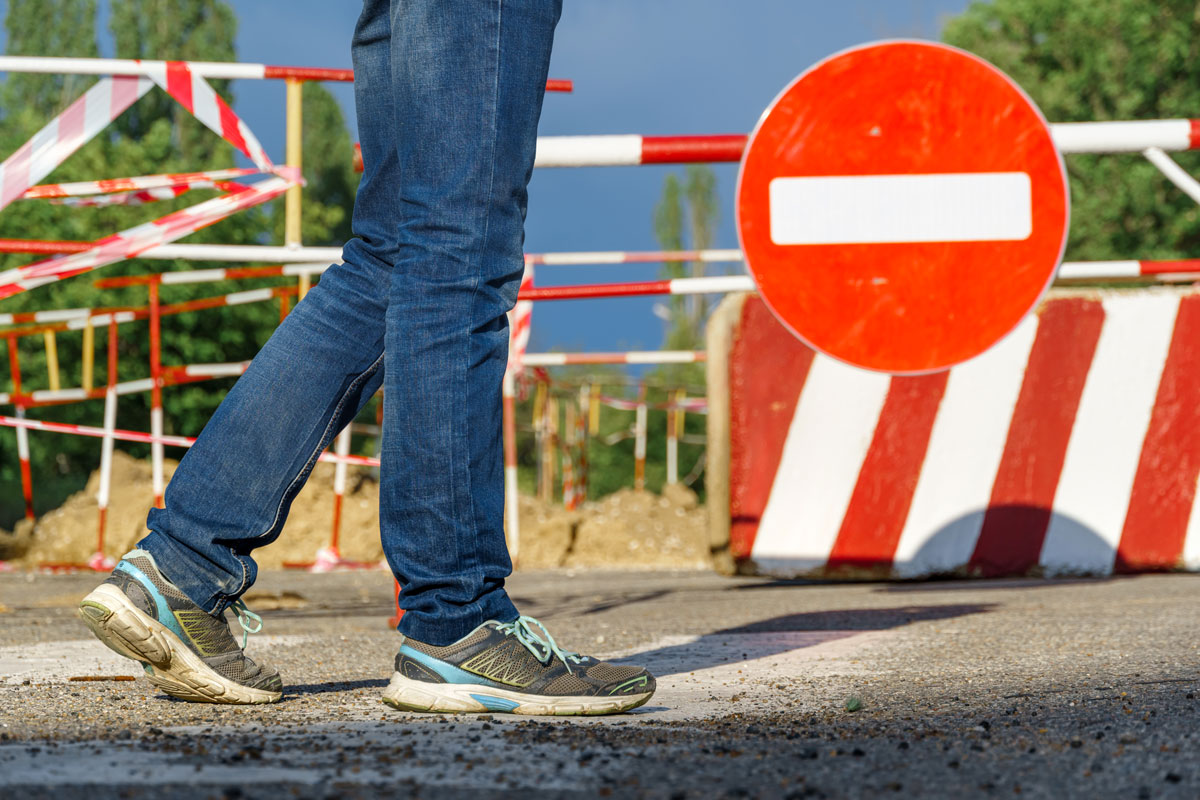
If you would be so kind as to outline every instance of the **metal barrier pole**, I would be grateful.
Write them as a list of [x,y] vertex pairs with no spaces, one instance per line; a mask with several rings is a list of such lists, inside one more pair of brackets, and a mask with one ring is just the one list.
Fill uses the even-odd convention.
[[[303,104],[303,81],[296,78],[286,78],[286,165],[300,171],[302,164]],[[285,198],[285,245],[290,248],[299,248],[302,244],[302,187],[297,183],[286,191]],[[310,287],[311,277],[308,273],[302,273],[298,278],[298,301],[303,299]]]

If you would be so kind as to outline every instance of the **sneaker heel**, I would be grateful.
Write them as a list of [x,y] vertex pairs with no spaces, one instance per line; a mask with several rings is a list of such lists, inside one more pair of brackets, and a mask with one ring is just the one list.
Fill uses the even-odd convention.
[[102,585],[86,597],[80,604],[78,611],[80,618],[106,646],[121,655],[145,663],[149,663],[162,667],[169,665],[172,657],[169,645],[149,626],[140,619],[141,615],[118,590]]

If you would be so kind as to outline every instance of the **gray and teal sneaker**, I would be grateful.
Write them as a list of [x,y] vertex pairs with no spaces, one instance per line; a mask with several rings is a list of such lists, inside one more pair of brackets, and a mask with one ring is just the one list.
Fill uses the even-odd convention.
[[610,664],[560,649],[544,626],[533,618],[523,616],[511,623],[486,622],[457,642],[440,648],[405,637],[395,660],[395,671],[383,696],[383,702],[400,710],[447,712],[503,712],[531,715],[599,715],[625,712],[645,704],[655,691],[655,678],[643,667]]
[[282,682],[274,668],[257,664],[243,653],[246,634],[261,630],[261,619],[247,610],[240,600],[234,606],[245,639],[239,647],[223,614],[211,615],[192,602],[160,572],[151,553],[136,548],[123,557],[109,578],[80,602],[79,616],[106,646],[123,656],[142,662],[148,680],[171,696],[190,701],[230,704],[273,703],[281,698]]

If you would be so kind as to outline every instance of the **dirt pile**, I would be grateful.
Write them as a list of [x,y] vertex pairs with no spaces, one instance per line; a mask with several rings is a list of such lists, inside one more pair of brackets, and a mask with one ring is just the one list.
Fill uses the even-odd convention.
[[[695,494],[681,486],[672,486],[662,496],[627,489],[571,512],[522,495],[520,507],[519,567],[708,568],[706,510],[698,506]],[[71,496],[61,507],[44,515],[33,524],[23,523],[6,539],[4,556],[20,567],[85,562],[96,550],[98,510],[96,500],[99,471],[91,476],[85,489]],[[329,545],[334,505],[333,465],[319,464],[295,501],[283,532],[275,542],[254,552],[261,568],[278,568],[287,563],[311,563],[318,549]],[[153,501],[150,464],[117,451],[114,459],[104,552],[113,559],[128,551],[145,533],[145,516]],[[343,501],[339,550],[345,560],[379,563],[383,557],[378,534],[378,485],[369,469],[350,467]],[[165,472],[169,480],[177,462],[167,461]]]
[[707,517],[705,509],[699,507],[694,492],[676,485],[661,496],[649,492],[625,489],[571,512],[555,507],[548,508],[531,498],[522,498],[519,564],[526,568],[558,567],[685,568],[707,568],[710,564],[707,542]]

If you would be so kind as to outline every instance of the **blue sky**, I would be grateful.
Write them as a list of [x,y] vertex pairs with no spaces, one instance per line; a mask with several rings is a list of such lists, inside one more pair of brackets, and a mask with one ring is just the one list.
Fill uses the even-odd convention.
[[[967,0],[659,0],[565,0],[550,75],[575,80],[575,93],[547,96],[539,131],[545,135],[603,133],[688,134],[748,132],[774,96],[804,68],[836,50],[875,39],[901,37],[937,38],[946,18],[964,10]],[[668,166],[537,171],[531,184],[526,251],[657,249],[651,219]],[[239,17],[238,55],[241,60],[290,65],[350,67],[349,41],[359,6],[350,0],[229,0]],[[531,350],[602,350],[658,348],[664,324],[652,314],[653,298],[542,303],[535,309]],[[236,84],[236,108],[274,156],[283,159],[283,88],[281,83],[244,81]],[[656,278],[657,265],[619,267],[541,267],[536,278],[540,285],[640,280]],[[716,166],[722,210],[716,246],[737,247],[732,212],[736,165]],[[329,84],[354,126],[353,102],[349,85]]]

